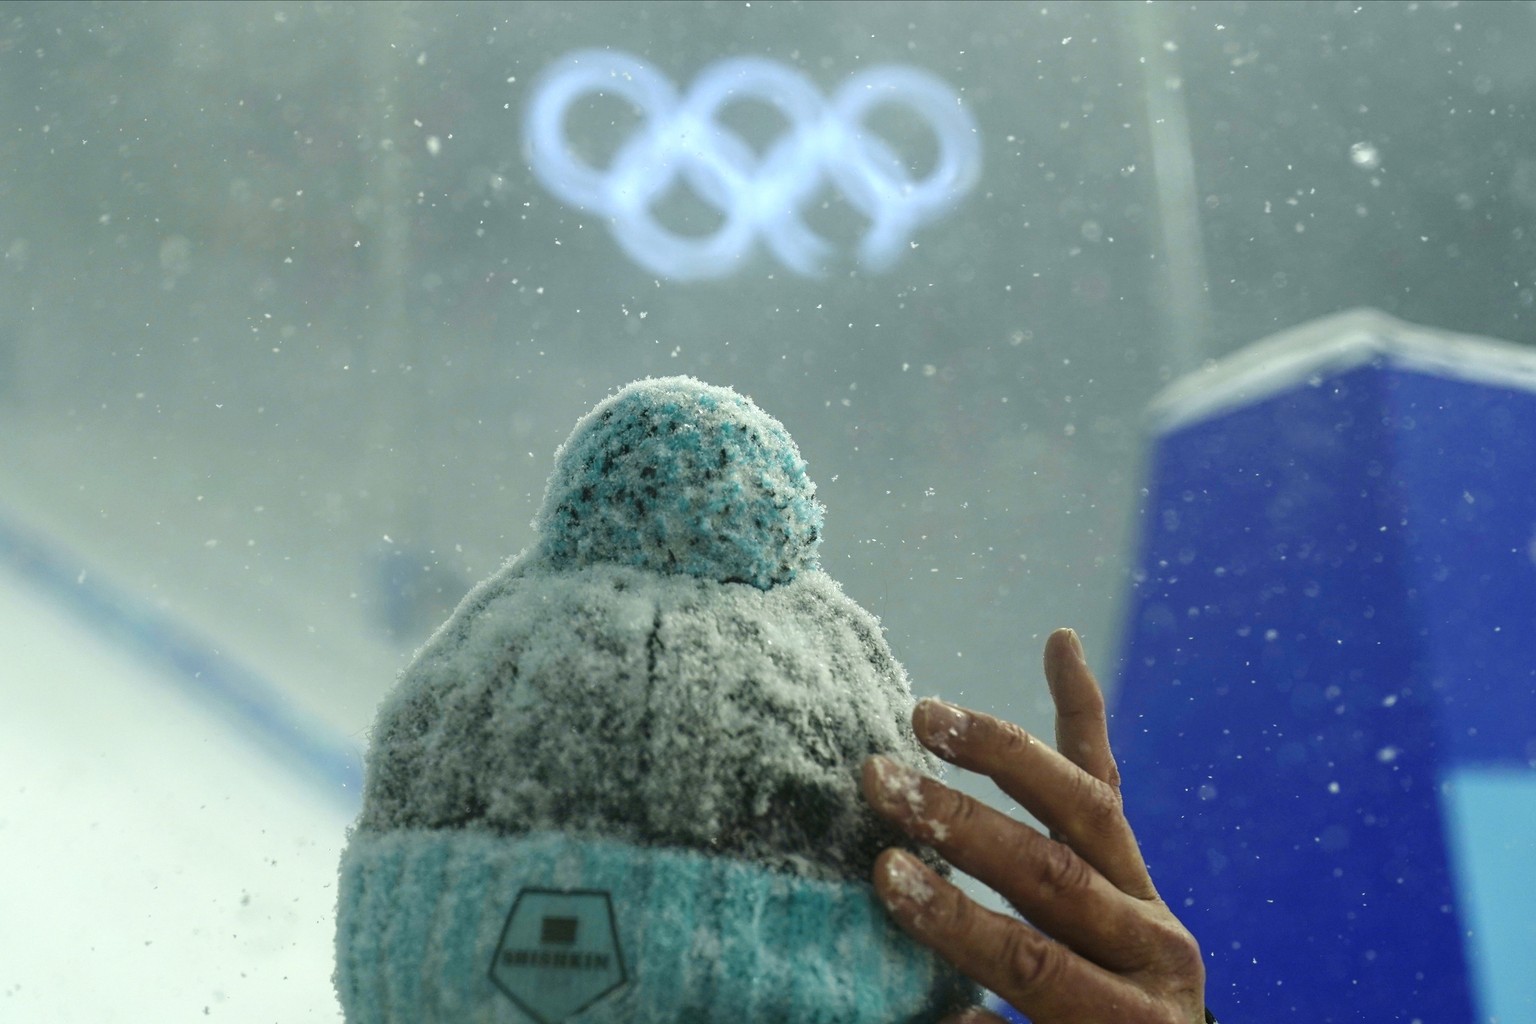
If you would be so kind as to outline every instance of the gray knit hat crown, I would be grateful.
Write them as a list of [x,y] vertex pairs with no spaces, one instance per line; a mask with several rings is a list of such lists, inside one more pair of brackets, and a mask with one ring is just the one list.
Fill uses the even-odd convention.
[[932,769],[907,724],[912,700],[906,674],[887,648],[877,622],[815,566],[823,513],[794,442],[779,424],[737,393],[681,377],[625,387],[583,419],[562,448],[538,519],[539,544],[478,587],[420,653],[380,715],[372,743],[361,829],[476,828],[507,834],[556,829],[736,856],[818,877],[866,879],[877,852],[903,838],[871,814],[856,791],[858,767],[873,752]]

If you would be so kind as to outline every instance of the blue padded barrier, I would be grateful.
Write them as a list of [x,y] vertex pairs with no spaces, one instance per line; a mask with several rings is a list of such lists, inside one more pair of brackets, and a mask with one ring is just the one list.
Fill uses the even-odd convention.
[[1371,311],[1356,310],[1288,332],[1173,386],[1154,408],[1155,442],[1112,730],[1128,809],[1161,892],[1199,938],[1209,957],[1209,1002],[1223,1021],[1536,1021],[1536,897],[1526,876],[1536,867],[1536,351],[1417,328]]

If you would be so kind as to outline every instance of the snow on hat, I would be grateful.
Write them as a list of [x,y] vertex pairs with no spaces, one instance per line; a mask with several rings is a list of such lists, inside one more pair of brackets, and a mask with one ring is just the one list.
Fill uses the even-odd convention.
[[937,766],[910,732],[911,690],[875,619],[848,598],[816,562],[823,513],[798,451],[783,426],[734,391],[679,377],[638,381],[597,405],[560,449],[536,526],[538,542],[474,589],[417,655],[379,711],[368,758],[363,810],[341,861],[336,986],[350,1024],[481,1022],[880,1024],[932,1021],[970,994],[969,984],[891,925],[866,884],[877,852],[907,840],[868,811],[857,788],[860,763],[877,752],[929,772]]

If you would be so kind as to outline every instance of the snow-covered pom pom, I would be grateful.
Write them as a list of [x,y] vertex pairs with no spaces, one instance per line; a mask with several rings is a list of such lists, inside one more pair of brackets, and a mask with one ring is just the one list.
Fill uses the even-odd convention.
[[816,568],[823,512],[797,448],[782,425],[736,391],[680,376],[642,380],[626,386],[583,418],[558,453],[541,510],[535,520],[541,554],[557,569],[608,562],[726,582],[748,583],[764,590],[793,579],[799,570]]

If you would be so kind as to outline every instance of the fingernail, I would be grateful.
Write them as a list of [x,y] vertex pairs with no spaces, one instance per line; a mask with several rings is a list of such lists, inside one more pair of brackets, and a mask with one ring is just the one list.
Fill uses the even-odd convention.
[[923,869],[915,857],[906,851],[896,850],[885,860],[885,873],[890,891],[903,900],[922,905],[932,898],[933,890],[927,879]]
[[882,804],[889,809],[904,809],[916,813],[922,809],[922,799],[920,787],[921,776],[911,768],[883,755],[877,755],[871,758]]
[[947,1018],[940,1024],[995,1024],[996,1017],[981,1008],[970,1008],[963,1011],[957,1016]]
[[908,766],[881,755],[871,758],[876,781],[876,792],[872,800],[883,813],[893,816],[904,822],[909,833],[925,842],[939,844],[947,843],[950,833],[948,822],[928,814],[922,788],[924,775]]
[[963,740],[972,722],[972,716],[965,710],[935,698],[926,698],[918,704],[926,742],[946,758],[953,758],[955,754],[954,744]]
[[1086,663],[1085,653],[1079,636],[1074,629],[1069,627],[1065,629],[1069,643],[1069,647],[1077,661],[1081,663]]

